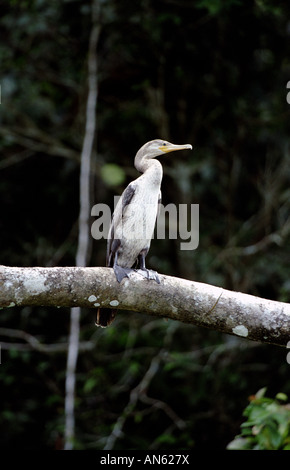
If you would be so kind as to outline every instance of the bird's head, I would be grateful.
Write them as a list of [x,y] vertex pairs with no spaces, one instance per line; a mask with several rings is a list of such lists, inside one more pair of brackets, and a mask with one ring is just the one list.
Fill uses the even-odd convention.
[[167,141],[159,139],[157,139],[149,142],[144,145],[140,150],[146,158],[153,158],[163,154],[166,153],[179,150],[192,149],[192,145],[188,144],[180,145],[173,144]]
[[153,164],[152,159],[166,153],[179,150],[192,149],[192,145],[188,144],[180,145],[176,145],[161,139],[156,139],[148,142],[140,148],[135,157],[135,166],[138,171],[143,172],[147,169]]

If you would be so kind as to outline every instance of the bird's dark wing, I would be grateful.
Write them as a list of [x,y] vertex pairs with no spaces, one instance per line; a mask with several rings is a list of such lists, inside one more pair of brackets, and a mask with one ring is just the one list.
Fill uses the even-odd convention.
[[130,183],[124,191],[117,205],[113,215],[108,237],[107,250],[106,264],[108,267],[112,267],[114,262],[114,256],[118,249],[121,243],[121,240],[115,238],[115,228],[117,224],[121,223],[123,217],[126,211],[126,207],[130,204],[135,193],[136,189],[133,183]]
[[131,183],[127,187],[124,191],[122,195],[122,216],[124,213],[127,205],[130,204],[134,195],[136,190],[135,185]]

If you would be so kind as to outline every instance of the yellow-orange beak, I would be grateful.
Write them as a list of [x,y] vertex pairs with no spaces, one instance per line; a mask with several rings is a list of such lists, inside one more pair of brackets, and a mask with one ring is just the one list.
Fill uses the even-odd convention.
[[159,149],[165,153],[169,153],[170,152],[179,150],[192,149],[192,145],[191,144],[177,145],[169,143],[166,144],[168,145],[160,146]]

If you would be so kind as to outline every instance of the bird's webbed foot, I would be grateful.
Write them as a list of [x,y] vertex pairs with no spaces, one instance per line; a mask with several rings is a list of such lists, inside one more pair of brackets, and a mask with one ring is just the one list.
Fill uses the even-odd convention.
[[134,270],[130,268],[124,268],[120,266],[117,264],[115,264],[114,267],[113,267],[116,278],[119,283],[121,282],[123,278],[128,277],[129,279],[129,274],[133,272]]
[[145,268],[139,268],[141,269],[137,269],[136,272],[144,277],[145,277],[149,280],[155,280],[159,285],[160,283],[160,279],[157,272],[156,271]]

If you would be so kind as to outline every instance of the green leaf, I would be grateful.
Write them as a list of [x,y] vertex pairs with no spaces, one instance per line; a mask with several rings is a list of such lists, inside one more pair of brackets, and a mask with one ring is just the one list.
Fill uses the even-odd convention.
[[260,389],[259,390],[255,395],[256,398],[260,398],[259,399],[264,397],[267,389],[267,387],[264,387]]
[[94,377],[89,377],[84,384],[84,392],[87,393],[91,392],[95,386],[97,382],[97,379]]
[[124,171],[119,165],[111,163],[110,163],[103,165],[101,169],[101,176],[104,182],[109,186],[117,186],[123,184],[126,176]]
[[249,438],[237,437],[227,445],[227,450],[247,450],[251,448],[251,439]]
[[278,393],[276,396],[276,399],[283,401],[285,401],[285,403],[288,399],[287,395],[284,393],[280,393],[282,392]]

